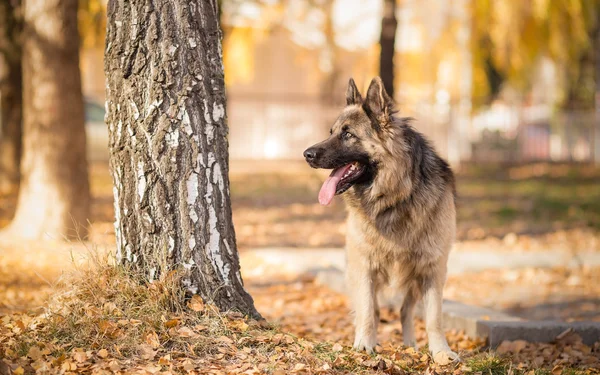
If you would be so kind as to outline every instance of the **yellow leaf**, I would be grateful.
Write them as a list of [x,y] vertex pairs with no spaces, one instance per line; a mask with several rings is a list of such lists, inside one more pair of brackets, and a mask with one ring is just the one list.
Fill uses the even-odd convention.
[[13,372],[14,375],[23,375],[24,373],[24,369],[20,366],[16,368]]
[[244,332],[248,330],[249,326],[245,321],[241,320],[238,320],[231,322],[231,326],[236,329],[241,331]]
[[102,349],[98,351],[97,354],[100,358],[106,358],[108,355],[109,354],[107,350],[106,349]]

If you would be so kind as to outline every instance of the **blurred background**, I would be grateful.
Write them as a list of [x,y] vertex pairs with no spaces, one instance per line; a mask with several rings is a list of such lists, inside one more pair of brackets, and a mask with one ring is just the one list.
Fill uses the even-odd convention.
[[[314,263],[328,262],[329,249],[338,250],[344,246],[344,206],[338,199],[329,207],[319,206],[316,195],[327,172],[311,170],[302,160],[302,150],[327,136],[329,128],[343,105],[348,78],[353,77],[363,91],[373,76],[381,74],[402,116],[415,117],[414,126],[429,137],[442,156],[448,159],[458,173],[458,244],[445,296],[530,317],[600,321],[600,191],[600,2],[596,0],[342,0],[220,0],[226,86],[234,221],[245,275],[264,275],[265,268],[252,268],[252,255],[261,249],[277,249],[277,253],[305,252]],[[81,73],[86,106],[86,125],[92,193],[91,243],[114,245],[111,179],[108,172],[108,136],[104,118],[104,90],[103,61],[106,1],[81,0],[79,14]],[[7,225],[14,211],[17,192],[9,190],[0,194],[0,226]],[[0,81],[8,82],[7,69],[0,69]],[[2,50],[8,62],[11,50]],[[336,264],[338,255],[332,255],[330,264]]]

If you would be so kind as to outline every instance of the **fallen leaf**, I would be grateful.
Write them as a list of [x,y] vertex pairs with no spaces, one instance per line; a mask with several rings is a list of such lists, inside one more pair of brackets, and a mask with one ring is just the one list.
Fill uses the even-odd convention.
[[343,350],[343,346],[338,343],[334,344],[332,348],[333,352],[339,352]]
[[204,311],[205,305],[204,307],[204,302],[200,296],[198,295],[194,295],[188,303],[188,307],[192,310],[197,312],[201,312]]
[[169,320],[164,323],[165,327],[170,328],[177,326],[180,322],[180,320],[178,319],[172,319],[170,320]]
[[447,353],[443,351],[436,353],[434,356],[434,361],[436,364],[444,366],[449,364],[453,361],[452,360],[448,354],[448,353]]
[[102,349],[98,351],[97,354],[100,358],[106,358],[108,355],[109,354],[107,350],[106,349]]
[[40,349],[36,346],[32,346],[29,350],[27,354],[28,357],[35,361],[36,361],[42,357],[42,354]]

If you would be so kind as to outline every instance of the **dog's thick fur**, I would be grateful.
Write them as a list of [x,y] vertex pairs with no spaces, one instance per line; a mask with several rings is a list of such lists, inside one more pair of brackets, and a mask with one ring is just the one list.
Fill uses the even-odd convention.
[[458,356],[449,349],[442,327],[442,291],[446,278],[448,254],[455,238],[455,191],[454,176],[449,166],[434,150],[427,140],[410,125],[410,119],[394,117],[393,102],[386,93],[380,78],[376,77],[371,83],[364,101],[352,78],[347,91],[347,105],[331,129],[331,137],[309,148],[305,155],[311,167],[333,169],[352,162],[359,162],[364,172],[348,187],[342,187],[337,193],[342,194],[348,210],[347,241],[347,282],[355,313],[355,333],[354,348],[371,352],[377,343],[376,335],[378,320],[377,291],[385,286],[404,292],[401,312],[404,344],[415,346],[413,315],[416,302],[423,297],[430,351],[435,355],[441,351],[454,360]]

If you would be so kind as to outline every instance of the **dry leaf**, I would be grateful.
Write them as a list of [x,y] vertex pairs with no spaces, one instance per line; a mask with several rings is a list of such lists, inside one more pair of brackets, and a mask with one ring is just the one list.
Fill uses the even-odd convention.
[[434,361],[436,364],[444,366],[449,364],[452,363],[452,360],[448,354],[449,353],[443,352],[445,351],[440,351],[434,355]]
[[145,342],[149,345],[154,349],[158,348],[160,345],[160,343],[158,335],[157,336],[156,332],[149,332],[145,337]]
[[194,295],[188,303],[188,307],[192,310],[197,312],[201,312],[204,311],[204,302],[200,296],[198,295]]
[[35,361],[41,358],[42,356],[41,350],[36,346],[32,346],[29,350],[27,356],[33,360]]
[[87,361],[88,357],[86,353],[82,351],[77,351],[73,352],[72,356],[75,361],[79,363],[83,363]]
[[108,355],[109,354],[107,350],[106,349],[102,349],[97,352],[98,357],[102,358],[106,358]]
[[343,350],[342,344],[341,346],[339,343],[337,343],[333,345],[332,350],[334,352],[339,352]]

